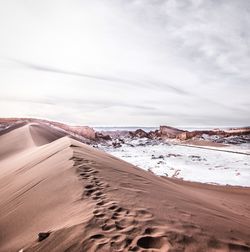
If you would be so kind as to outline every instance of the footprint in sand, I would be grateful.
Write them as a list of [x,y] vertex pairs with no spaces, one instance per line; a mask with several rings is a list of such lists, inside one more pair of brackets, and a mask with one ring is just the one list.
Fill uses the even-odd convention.
[[135,211],[136,219],[139,221],[147,221],[152,220],[153,216],[148,210],[144,209],[136,209]]
[[97,201],[96,206],[98,206],[98,207],[102,206],[108,202],[102,199],[99,199],[101,200]]
[[137,247],[144,249],[157,249],[161,251],[167,251],[171,248],[171,244],[168,241],[166,237],[157,236],[153,236],[147,235],[148,236],[143,236],[139,238],[138,237],[137,244],[136,242]]
[[156,227],[146,228],[143,233],[143,226],[149,221],[153,219],[153,215],[146,209],[142,208],[131,210],[121,207],[117,202],[109,200],[104,192],[109,185],[96,175],[99,172],[87,166],[80,166],[79,168],[80,176],[88,181],[84,188],[84,195],[91,197],[92,200],[96,201],[96,206],[93,212],[94,218],[100,229],[100,233],[95,234],[89,237],[89,241],[85,243],[84,248],[87,251],[135,251],[152,250],[167,251],[171,246],[166,236],[163,236],[163,231]]

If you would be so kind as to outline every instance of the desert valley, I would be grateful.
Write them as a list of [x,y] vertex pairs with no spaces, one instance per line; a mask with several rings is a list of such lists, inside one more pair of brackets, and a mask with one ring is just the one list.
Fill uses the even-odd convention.
[[[250,251],[250,218],[249,159],[249,128],[214,131],[197,132],[187,139],[182,137],[191,133],[169,127],[163,127],[153,132],[147,132],[140,129],[133,131],[97,131],[88,127],[75,127],[49,121],[23,118],[24,119],[1,119],[0,141],[1,145],[0,158],[0,227],[0,251],[118,251]],[[128,162],[139,165],[134,166]]]
[[250,251],[250,15],[250,0],[41,0],[0,0],[0,252],[243,252]]

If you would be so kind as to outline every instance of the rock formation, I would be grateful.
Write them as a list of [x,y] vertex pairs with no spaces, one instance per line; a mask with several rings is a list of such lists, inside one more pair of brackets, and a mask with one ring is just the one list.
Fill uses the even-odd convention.
[[70,131],[71,131],[71,132],[84,137],[91,140],[95,140],[96,138],[96,134],[93,128],[91,128],[87,126],[69,126],[64,129]]
[[148,138],[148,133],[141,129],[137,129],[136,131],[130,131],[129,133],[132,138]]
[[178,135],[184,132],[186,131],[184,131],[173,127],[167,126],[160,126],[160,135],[163,136],[167,137],[168,138],[177,138]]
[[224,130],[218,129],[206,130],[202,130],[188,131],[168,126],[160,126],[159,130],[147,132],[142,129],[138,129],[134,131],[119,130],[105,131],[96,132],[93,128],[86,126],[72,126],[61,123],[40,119],[28,118],[0,118],[0,131],[5,131],[9,129],[18,125],[22,125],[26,123],[42,123],[56,128],[62,130],[73,137],[81,138],[82,142],[87,142],[84,140],[88,139],[90,141],[97,142],[101,141],[103,142],[111,140],[115,142],[115,147],[119,147],[126,142],[127,144],[130,142],[125,139],[142,138],[147,138],[151,140],[174,139],[178,139],[183,141],[195,138],[196,139],[201,139],[208,138],[208,140],[215,141],[220,143],[241,142],[248,142],[250,138],[250,127],[237,128],[233,128]]

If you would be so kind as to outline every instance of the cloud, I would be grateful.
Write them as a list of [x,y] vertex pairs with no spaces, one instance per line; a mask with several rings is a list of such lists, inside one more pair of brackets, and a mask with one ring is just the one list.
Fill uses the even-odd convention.
[[36,2],[25,0],[0,1],[0,77],[1,99],[0,116],[24,116],[45,117],[80,124],[96,124],[156,125],[160,124],[185,125],[209,125],[250,125],[249,111],[250,75],[249,71],[250,59],[249,45],[250,41],[250,2],[242,0],[237,1],[229,0],[135,0],[73,1],[59,0]]
[[59,69],[52,67],[40,65],[15,59],[7,59],[8,61],[13,62],[25,67],[29,68],[33,70],[40,71],[48,72],[57,74],[70,75],[84,78],[88,78],[98,80],[117,83],[122,83],[127,85],[132,86],[136,85],[140,87],[157,88],[163,88],[168,90],[172,92],[175,92],[179,94],[187,94],[189,93],[177,87],[176,88],[174,84],[171,85],[167,83],[160,83],[160,81],[150,81],[142,82],[134,80],[130,80],[111,76],[94,75],[83,73]]

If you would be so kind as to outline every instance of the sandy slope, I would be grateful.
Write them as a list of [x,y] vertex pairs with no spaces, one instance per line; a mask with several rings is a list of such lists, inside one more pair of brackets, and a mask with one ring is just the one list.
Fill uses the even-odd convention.
[[[64,251],[196,251],[250,251],[250,188],[222,187],[164,179],[142,170],[116,158],[69,138],[47,126],[30,124],[12,130],[0,136],[0,251]],[[37,242],[38,232],[50,232],[50,235],[43,241]]]

